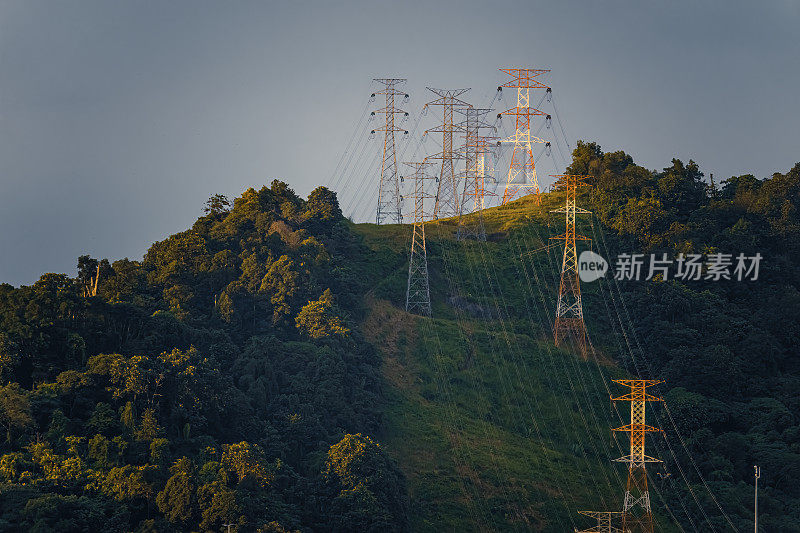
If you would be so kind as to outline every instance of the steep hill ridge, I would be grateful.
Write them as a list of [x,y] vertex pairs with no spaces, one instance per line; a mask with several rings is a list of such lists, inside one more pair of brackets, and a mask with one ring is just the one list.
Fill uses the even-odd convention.
[[625,442],[610,433],[627,415],[609,402],[615,376],[661,377],[666,406],[650,413],[667,434],[648,439],[649,450],[666,462],[650,469],[653,506],[662,531],[752,529],[752,464],[762,465],[761,522],[769,531],[798,531],[800,494],[793,480],[800,471],[800,366],[795,352],[800,336],[800,210],[800,165],[764,180],[742,175],[711,188],[696,165],[676,160],[661,172],[644,169],[622,152],[604,153],[596,144],[579,143],[570,171],[589,175],[592,186],[578,201],[596,214],[579,222],[595,250],[611,261],[617,254],[760,253],[764,258],[758,281],[655,279],[625,282],[606,278],[584,286],[584,307],[594,352],[584,361],[571,346],[554,347],[551,326],[560,259],[557,248],[539,252],[563,226],[549,211],[564,202],[561,193],[547,193],[538,207],[530,197],[484,212],[489,242],[455,241],[455,219],[427,225],[433,319],[404,312],[409,226],[354,224],[343,218],[335,194],[322,186],[302,200],[284,182],[246,191],[232,203],[215,195],[193,227],[154,244],[141,261],[79,258],[79,277],[45,273],[32,287],[0,286],[0,473],[0,530],[217,531],[226,523],[241,531],[426,531],[441,530],[562,531],[589,525],[576,511],[619,509],[625,479],[623,467],[611,461],[625,452]]

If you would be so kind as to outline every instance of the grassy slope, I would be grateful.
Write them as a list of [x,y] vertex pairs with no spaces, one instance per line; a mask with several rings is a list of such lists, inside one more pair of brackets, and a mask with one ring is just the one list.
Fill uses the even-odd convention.
[[[384,357],[384,372],[390,386],[387,431],[382,440],[408,476],[412,500],[412,523],[414,531],[530,530],[567,531],[592,525],[575,513],[579,509],[619,509],[624,483],[624,468],[608,460],[621,454],[608,429],[619,421],[613,414],[600,368],[607,380],[623,373],[608,362],[583,361],[570,350],[554,348],[549,337],[546,312],[553,305],[556,255],[534,254],[531,262],[522,262],[519,253],[542,246],[562,225],[546,214],[562,200],[554,193],[538,208],[527,198],[485,213],[490,243],[454,242],[452,221],[427,225],[434,319],[425,319],[403,312],[407,267],[408,226],[356,225],[367,246],[375,252],[368,267],[379,274],[367,304],[369,311],[362,327],[366,337],[378,346]],[[480,318],[447,303],[452,293],[483,308],[492,318]],[[591,287],[584,289],[589,307],[599,305]]]

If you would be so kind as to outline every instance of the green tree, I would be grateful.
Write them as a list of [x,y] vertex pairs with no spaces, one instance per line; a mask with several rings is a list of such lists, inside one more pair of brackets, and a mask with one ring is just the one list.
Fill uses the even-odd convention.
[[333,225],[343,219],[343,215],[338,202],[336,193],[324,187],[318,187],[311,192],[305,205],[306,210],[303,217],[305,220],[305,226],[314,232],[322,234],[327,234]]
[[152,439],[150,446],[150,463],[157,465],[162,465],[169,459],[170,447],[170,443],[168,439],[161,437]]
[[404,478],[395,464],[376,443],[366,436],[359,434],[347,434],[338,442],[329,448],[323,472],[324,478],[335,495],[333,504],[339,511],[334,515],[334,530],[339,531],[377,531],[381,530],[400,531],[407,531],[409,526],[407,521],[408,501]]
[[685,219],[707,202],[707,190],[702,181],[703,174],[696,163],[690,160],[687,165],[678,159],[672,159],[672,166],[664,169],[662,174],[657,179],[657,188],[666,207],[674,210],[674,216],[680,219]]
[[230,209],[231,204],[227,197],[221,194],[214,194],[206,201],[204,209],[204,214],[215,216],[219,216],[227,213]]
[[288,255],[282,255],[278,260],[274,261],[261,282],[260,291],[269,295],[273,308],[273,322],[277,323],[292,312],[300,287],[300,276],[296,270],[294,261]]
[[311,301],[306,305],[302,307],[296,318],[296,322],[297,328],[313,339],[318,339],[336,336],[345,336],[349,334],[349,329],[346,328],[343,320],[337,315],[330,289],[325,289],[320,298],[315,301]]
[[156,497],[156,502],[159,509],[170,522],[186,526],[190,524],[193,520],[197,507],[195,488],[188,473],[182,471],[178,471],[171,476],[167,481],[163,489]]
[[236,502],[236,496],[235,491],[229,488],[221,481],[215,481],[201,486],[198,491],[198,496],[199,506],[201,510],[202,518],[200,526],[208,530],[220,528],[223,523],[233,523],[237,522],[240,516],[240,509]]
[[155,410],[151,408],[144,409],[142,416],[141,423],[137,430],[136,435],[138,439],[150,441],[161,435],[162,430],[158,423]]
[[126,501],[131,500],[141,502],[146,502],[153,496],[153,485],[148,481],[148,477],[158,468],[148,465],[141,466],[129,465],[124,466],[112,468],[100,482],[101,490],[107,495],[118,501]]
[[11,383],[0,387],[0,426],[6,431],[6,441],[11,444],[12,438],[12,432],[25,429],[32,425],[33,421],[31,414],[31,409],[28,394],[20,387],[18,383]]
[[14,452],[0,456],[0,476],[2,476],[5,481],[12,481],[18,478],[22,472],[30,468],[30,464],[25,454],[18,452]]
[[243,441],[243,442],[227,445],[224,446],[221,460],[221,465],[234,473],[238,481],[242,481],[248,476],[260,484],[265,485],[269,483],[269,478],[266,463],[266,459],[260,446]]
[[111,436],[118,427],[117,415],[111,405],[105,402],[98,402],[95,407],[89,419],[86,424],[87,428],[107,436]]
[[98,434],[90,438],[88,445],[88,452],[89,458],[93,460],[96,467],[100,469],[104,469],[110,467],[109,454],[110,444],[108,439],[104,435]]

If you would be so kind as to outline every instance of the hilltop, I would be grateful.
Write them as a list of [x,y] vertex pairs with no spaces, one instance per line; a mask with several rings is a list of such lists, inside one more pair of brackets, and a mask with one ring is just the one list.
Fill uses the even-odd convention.
[[658,172],[641,168],[624,152],[605,153],[595,144],[579,143],[570,171],[590,175],[592,186],[578,201],[596,214],[579,222],[579,230],[592,238],[592,248],[611,261],[618,253],[762,253],[760,279],[752,282],[659,280],[617,282],[610,277],[584,286],[584,307],[594,351],[585,361],[571,345],[553,346],[551,328],[561,258],[558,249],[541,250],[564,222],[549,212],[563,203],[562,192],[546,193],[540,206],[529,197],[483,212],[488,241],[455,241],[455,219],[427,224],[433,319],[404,312],[410,226],[354,224],[342,216],[335,193],[321,186],[302,200],[284,182],[246,191],[232,202],[214,195],[193,227],[152,245],[142,260],[78,258],[79,275],[45,274],[31,287],[0,286],[0,421],[6,437],[0,448],[0,530],[214,531],[231,522],[240,531],[438,531],[443,530],[562,531],[590,525],[577,510],[619,510],[625,481],[624,467],[611,460],[625,453],[625,440],[610,433],[628,415],[608,398],[622,391],[610,380],[633,375],[667,380],[659,389],[667,404],[650,413],[667,434],[648,438],[649,451],[666,462],[651,469],[652,504],[661,530],[751,528],[752,464],[763,465],[762,522],[768,530],[793,531],[800,495],[791,480],[800,466],[800,373],[795,348],[800,330],[798,272],[800,165],[764,180],[742,175],[711,188],[695,164],[678,161]]

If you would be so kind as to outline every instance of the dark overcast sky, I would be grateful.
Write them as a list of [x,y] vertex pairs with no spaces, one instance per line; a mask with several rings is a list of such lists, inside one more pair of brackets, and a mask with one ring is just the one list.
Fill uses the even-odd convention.
[[674,157],[694,160],[719,179],[748,172],[763,178],[799,162],[800,2],[671,1],[421,2],[70,1],[0,0],[0,281],[29,285],[44,272],[74,273],[77,255],[139,259],[152,242],[191,225],[211,193],[237,196],[243,189],[283,178],[302,195],[329,179],[375,77],[407,77],[413,105],[424,101],[423,87],[472,87],[476,95],[490,94],[503,80],[498,67],[546,67],[570,139],[596,140],[606,150],[624,149],[645,167],[661,169]]

